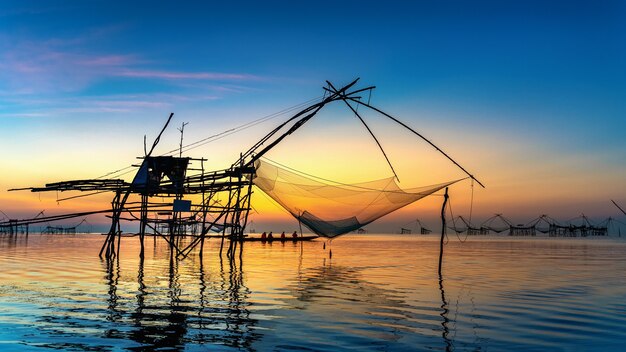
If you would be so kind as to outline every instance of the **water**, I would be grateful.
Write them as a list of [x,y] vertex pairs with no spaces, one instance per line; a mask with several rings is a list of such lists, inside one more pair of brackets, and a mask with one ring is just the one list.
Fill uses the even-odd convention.
[[195,254],[182,261],[170,260],[167,244],[148,239],[145,261],[139,262],[137,238],[123,238],[120,260],[109,264],[97,257],[103,237],[92,235],[32,235],[26,237],[0,239],[0,350],[163,350],[237,350],[418,351],[447,350],[540,351],[617,350],[626,346],[626,243],[617,239],[471,238],[464,243],[451,239],[445,249],[443,278],[437,276],[438,241],[436,236],[402,235],[352,235],[334,240],[325,250],[321,241],[301,243],[246,243],[241,258],[219,261],[219,240],[209,240],[202,260]]

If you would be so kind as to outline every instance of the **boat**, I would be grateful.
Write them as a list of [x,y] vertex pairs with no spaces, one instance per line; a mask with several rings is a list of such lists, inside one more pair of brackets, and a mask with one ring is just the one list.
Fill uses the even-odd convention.
[[319,236],[315,235],[310,235],[306,236],[299,236],[294,238],[294,237],[289,236],[284,238],[278,237],[274,237],[270,239],[266,238],[256,237],[246,237],[242,240],[248,242],[293,242],[306,241],[310,241],[314,239],[319,238]]

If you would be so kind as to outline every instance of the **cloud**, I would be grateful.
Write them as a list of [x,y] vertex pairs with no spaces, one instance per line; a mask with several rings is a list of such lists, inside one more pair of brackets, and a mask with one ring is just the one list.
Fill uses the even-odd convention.
[[226,80],[234,80],[238,81],[245,80],[255,80],[259,78],[252,75],[228,73],[206,72],[177,72],[165,71],[143,70],[124,70],[113,73],[118,76],[155,79],[172,80],[202,80],[213,81],[217,80],[221,81]]
[[46,113],[45,113],[0,113],[0,118],[35,118],[46,117],[50,115]]
[[[202,94],[157,94],[139,94],[92,96],[60,97],[46,99],[28,95],[10,96],[4,96],[4,102],[18,108],[17,109],[5,108],[5,112],[0,112],[0,118],[34,118],[73,114],[110,113],[126,113],[150,110],[160,111],[169,109],[181,102],[192,102],[216,100],[221,97]],[[0,98],[4,94],[0,92]]]
[[80,59],[75,63],[88,67],[112,67],[124,67],[136,63],[137,61],[134,56],[126,55],[105,55],[101,56],[87,57],[81,60]]
[[81,91],[94,83],[102,80],[114,70],[134,64],[137,60],[131,55],[106,55],[102,56],[83,54],[59,50],[45,46],[39,46],[33,43],[27,43],[10,49],[0,54],[0,79],[4,82],[0,84],[4,91],[29,91],[33,93],[68,92]]
[[258,76],[244,73],[201,71],[190,71],[164,70],[157,68],[157,63],[142,59],[139,55],[123,53],[93,53],[83,49],[90,36],[100,37],[99,31],[74,38],[54,38],[41,41],[11,40],[5,36],[0,38],[0,90],[39,93],[68,92],[81,92],[98,83],[121,78],[138,81],[151,81],[158,80],[174,85],[181,86],[191,82],[215,82],[222,84],[229,82],[243,82],[260,80]]
[[[89,48],[94,41],[109,39],[112,35],[122,30],[123,26],[111,26],[87,31],[78,36],[47,38],[35,40],[22,38],[18,40],[0,32],[0,118],[42,118],[74,114],[86,115],[104,113],[123,114],[159,110],[167,110],[188,103],[200,103],[220,99],[225,95],[241,93],[253,89],[251,82],[260,81],[260,77],[246,73],[228,72],[215,72],[207,70],[191,71],[171,69],[164,70],[155,62],[133,53],[115,52],[94,52]],[[118,94],[130,89],[138,93],[132,94]]]

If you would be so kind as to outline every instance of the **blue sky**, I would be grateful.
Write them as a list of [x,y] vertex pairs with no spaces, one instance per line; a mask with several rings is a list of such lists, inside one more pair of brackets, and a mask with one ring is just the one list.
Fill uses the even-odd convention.
[[[0,1],[0,121],[3,132],[0,144],[14,173],[0,181],[13,187],[24,180],[42,182],[75,176],[89,177],[133,161],[133,156],[141,154],[143,134],[154,135],[170,111],[177,113],[177,124],[190,121],[189,142],[321,95],[324,79],[345,83],[356,77],[377,87],[373,102],[433,138],[484,179],[494,194],[485,193],[485,214],[507,209],[529,215],[538,203],[545,204],[548,212],[572,203],[570,211],[613,214],[611,206],[605,204],[609,194],[625,202],[626,126],[626,3],[619,1],[455,1],[231,2],[226,3],[154,1]],[[50,171],[45,173],[22,165],[24,158],[50,168],[94,155],[99,156],[79,172]],[[542,189],[535,197],[520,198],[517,208],[501,201],[512,194],[505,189]],[[234,155],[247,145],[233,142]],[[165,142],[175,146],[176,133]],[[60,142],[59,136],[69,136],[72,141]],[[272,125],[260,126],[260,134]],[[557,201],[575,193],[572,199]]]

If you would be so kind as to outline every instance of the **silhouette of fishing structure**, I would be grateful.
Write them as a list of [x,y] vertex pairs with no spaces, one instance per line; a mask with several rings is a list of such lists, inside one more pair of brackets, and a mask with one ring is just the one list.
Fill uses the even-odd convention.
[[[107,258],[115,258],[119,253],[122,234],[121,221],[139,222],[140,258],[144,256],[144,240],[147,235],[160,237],[170,245],[172,255],[184,258],[198,246],[201,254],[205,239],[212,237],[209,232],[218,232],[221,238],[221,255],[225,239],[229,239],[227,255],[232,258],[239,245],[240,252],[245,238],[244,234],[251,208],[250,203],[254,185],[283,207],[302,224],[319,236],[331,238],[357,230],[385,215],[442,189],[460,180],[406,190],[401,189],[395,181],[399,178],[380,142],[357,110],[360,105],[398,124],[427,143],[465,173],[467,177],[484,187],[481,182],[441,149],[415,130],[392,116],[362,100],[360,94],[372,91],[375,87],[352,89],[358,79],[338,89],[327,80],[322,99],[304,108],[272,130],[246,151],[227,169],[207,172],[204,158],[182,157],[184,122],[180,129],[181,139],[178,156],[167,155],[155,156],[154,151],[172,118],[171,114],[148,151],[144,136],[144,155],[132,181],[128,182],[117,178],[101,178],[50,183],[42,187],[30,187],[13,190],[29,190],[33,192],[55,192],[74,191],[85,192],[84,196],[106,192],[113,193],[110,209],[106,209],[20,220],[11,220],[10,224],[0,223],[13,229],[31,224],[63,220],[97,214],[104,214],[112,220],[99,254]],[[295,170],[266,158],[266,154],[312,119],[323,107],[334,102],[342,102],[360,121],[379,148],[394,176],[388,179],[356,184],[345,184],[323,179]],[[334,207],[330,216],[324,207],[336,203],[344,204],[348,216],[339,216]],[[320,200],[318,208],[302,209],[303,200],[313,199]],[[200,195],[201,201],[194,204],[186,198]],[[150,217],[149,212],[166,217]],[[295,187],[300,192],[290,192]]]
[[5,235],[13,235],[22,234],[29,235],[29,228],[28,223],[23,223],[16,219],[9,219],[0,224],[0,234]]
[[419,219],[417,219],[413,221],[406,224],[402,226],[400,230],[400,234],[412,234],[414,229],[420,230],[415,233],[419,233],[423,235],[432,233],[432,230],[429,229],[425,227]]
[[[23,222],[17,219],[11,219],[4,211],[0,210],[1,215],[2,213],[2,218],[0,218],[0,235],[8,235],[10,236],[22,234],[28,236],[29,232],[29,222]],[[33,218],[36,219],[43,216],[44,211],[41,211]]]
[[510,220],[501,214],[496,214],[486,220],[478,227],[472,225],[470,221],[461,216],[454,218],[453,225],[448,228],[454,231],[458,234],[466,234],[469,236],[495,234],[505,234],[511,236],[537,236],[539,233],[546,234],[550,237],[577,237],[600,236],[608,236],[609,228],[620,222],[613,218],[609,217],[602,221],[594,223],[584,214],[562,223],[544,214],[524,224],[515,224]]
[[61,226],[52,226],[48,225],[43,229],[41,231],[42,234],[76,234],[77,232],[77,228],[88,221],[84,218],[81,222],[76,225],[67,227]]

